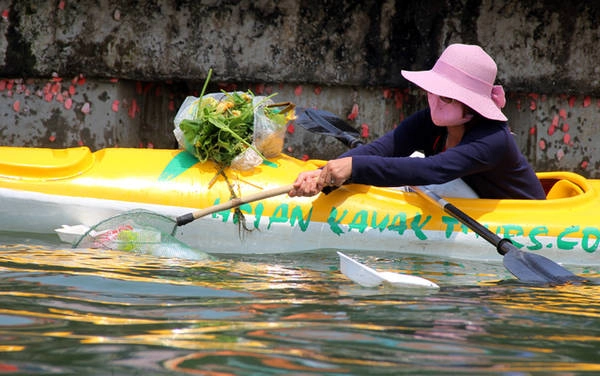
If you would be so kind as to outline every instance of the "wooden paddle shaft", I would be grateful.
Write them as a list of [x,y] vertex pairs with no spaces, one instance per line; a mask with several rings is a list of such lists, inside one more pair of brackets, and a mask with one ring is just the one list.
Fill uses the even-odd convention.
[[288,193],[293,188],[293,184],[282,186],[262,191],[242,197],[233,199],[229,201],[209,207],[209,208],[202,209],[177,217],[176,220],[178,226],[184,225],[197,219],[213,213],[234,208],[244,204]]

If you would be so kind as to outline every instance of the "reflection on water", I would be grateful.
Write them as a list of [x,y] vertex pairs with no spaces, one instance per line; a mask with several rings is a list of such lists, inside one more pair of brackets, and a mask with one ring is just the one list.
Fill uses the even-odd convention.
[[[500,263],[486,263],[382,253],[346,253],[377,269],[419,275],[440,284],[440,291],[402,290],[387,286],[369,289],[355,285],[339,273],[335,250],[285,255],[221,255],[217,260],[197,261],[166,258],[106,250],[66,249],[48,239],[0,238],[0,374],[157,375],[270,375],[485,374],[522,375],[553,372],[564,375],[600,372],[600,285],[537,287],[517,283]],[[588,277],[599,277],[598,268],[570,269]]]

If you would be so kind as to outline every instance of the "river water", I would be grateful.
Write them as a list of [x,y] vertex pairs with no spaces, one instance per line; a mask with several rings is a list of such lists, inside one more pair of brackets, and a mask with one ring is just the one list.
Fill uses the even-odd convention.
[[[418,275],[440,284],[441,289],[430,291],[386,287],[362,288],[341,275],[335,248],[303,253],[267,255],[220,255],[210,261],[195,261],[119,251],[68,248],[53,236],[35,236],[24,234],[0,234],[0,374],[45,375],[446,375],[470,374],[521,375],[567,375],[600,374],[600,285],[570,286],[530,286],[517,282],[500,264],[385,253],[345,252],[356,259],[376,269]],[[569,267],[573,272],[592,278],[600,277],[600,267]]]

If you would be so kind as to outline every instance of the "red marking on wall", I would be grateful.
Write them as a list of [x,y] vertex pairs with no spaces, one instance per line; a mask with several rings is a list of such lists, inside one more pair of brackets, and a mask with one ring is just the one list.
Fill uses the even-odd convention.
[[319,86],[318,86],[314,88],[314,94],[318,96],[319,95],[321,94],[322,88]]
[[172,112],[175,111],[175,104],[173,100],[170,100],[168,103],[168,110]]
[[19,111],[20,113],[20,102],[21,101],[17,100],[13,103],[13,110],[18,113]]
[[73,102],[71,98],[67,98],[64,103],[64,105],[65,109],[70,110],[72,108]]
[[91,103],[88,102],[84,103],[84,104],[81,109],[81,112],[85,114],[89,114],[90,110],[90,104]]
[[536,101],[535,100],[531,100],[530,102],[530,106],[529,107],[531,111],[535,111],[537,107]]
[[568,144],[570,144],[570,140],[571,140],[570,136],[567,132],[563,137],[563,140],[564,144],[570,145]]
[[570,127],[568,123],[564,123],[562,127],[562,131],[564,132],[568,132],[570,128]]
[[133,119],[134,117],[135,119],[136,114],[140,112],[139,106],[138,105],[136,99],[133,99],[129,108],[128,113],[129,117]]
[[237,84],[233,83],[218,83],[217,85],[220,89],[225,91],[228,92],[232,92],[237,90]]
[[119,104],[120,104],[119,100],[114,100],[111,107],[113,112],[118,112],[119,110]]
[[564,109],[560,109],[559,112],[559,116],[564,119],[566,119],[567,115],[567,111]]
[[260,84],[256,84],[255,89],[255,94],[258,95],[262,95],[264,93],[265,89],[265,87],[264,83],[258,83]]
[[390,99],[392,96],[392,90],[388,88],[384,89],[382,94],[384,99]]
[[295,127],[293,123],[289,123],[289,125],[287,127],[287,132],[291,134],[293,134],[295,131]]
[[589,163],[590,162],[583,160],[585,161],[582,161],[580,165],[582,169],[586,169],[588,167]]
[[591,99],[590,96],[585,96],[583,102],[583,106],[584,108],[589,107],[591,103]]
[[8,9],[4,9],[2,12],[2,16],[3,20],[8,20],[9,16],[9,12],[10,13]]
[[65,6],[65,2],[66,1],[63,0],[59,1],[58,8],[58,9],[63,10],[64,10]]
[[575,104],[576,98],[575,96],[570,96],[568,101],[569,107],[573,108]]
[[402,109],[404,101],[404,96],[402,92],[398,91],[396,91],[394,97],[396,110],[397,109],[399,110]]
[[529,132],[530,135],[535,135],[536,133],[536,127],[530,127]]
[[551,124],[548,130],[548,135],[553,135],[555,131],[558,126],[559,122],[559,117],[555,115],[552,120]]
[[76,84],[80,86],[84,85],[86,82],[86,78],[82,75],[84,74],[79,74],[79,75],[75,77],[72,81],[73,84]]
[[352,109],[350,113],[347,117],[347,119],[352,120],[356,119],[357,115],[358,117],[359,109],[358,104],[354,103],[352,107]]
[[545,150],[546,148],[546,144],[545,140],[540,140],[538,144],[538,145],[541,150]]
[[302,94],[303,88],[301,85],[298,85],[294,90],[294,94],[297,98],[298,97]]
[[306,161],[310,159],[309,155],[307,154],[303,154],[302,159],[301,157],[302,161]]
[[366,138],[370,137],[369,136],[369,128],[368,124],[364,123],[362,124],[361,125],[361,137]]

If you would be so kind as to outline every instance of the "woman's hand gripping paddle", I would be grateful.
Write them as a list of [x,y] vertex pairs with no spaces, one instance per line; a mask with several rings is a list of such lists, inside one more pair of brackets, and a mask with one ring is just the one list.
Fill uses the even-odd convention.
[[[466,214],[434,193],[423,187],[412,187],[414,191],[438,205],[446,212],[463,223],[473,231],[496,247],[497,251],[503,256],[503,262],[506,268],[519,280],[530,283],[549,284],[578,283],[584,282],[587,280],[576,275],[554,262],[541,255],[523,251],[515,247],[509,239],[502,239]],[[327,111],[311,109],[305,109],[298,117],[296,123],[316,133],[335,137],[349,147],[354,147],[363,143],[354,136],[354,132],[345,131],[352,127],[342,119]]]

